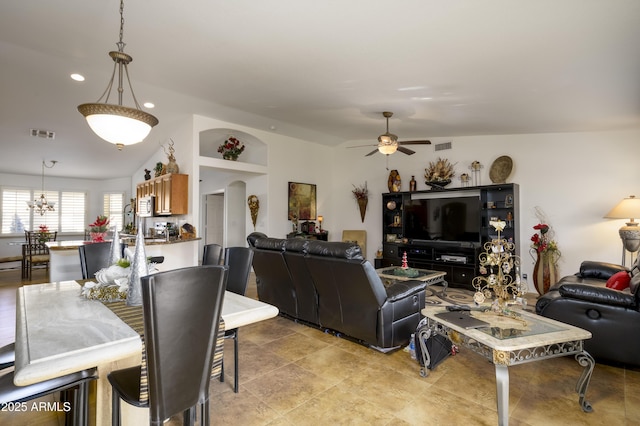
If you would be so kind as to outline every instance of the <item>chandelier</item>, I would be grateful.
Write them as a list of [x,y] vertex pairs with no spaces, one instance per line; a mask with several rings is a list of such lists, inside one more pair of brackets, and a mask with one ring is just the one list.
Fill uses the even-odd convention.
[[48,167],[43,159],[42,164],[41,193],[39,198],[37,198],[33,201],[27,201],[28,208],[33,210],[35,213],[39,213],[42,217],[47,211],[55,211],[55,202],[48,201],[45,196],[44,192],[44,172],[45,168],[53,168],[57,162],[56,160],[51,160],[51,165]]
[[[124,52],[123,32],[124,22],[123,14],[124,2],[120,1],[120,23],[119,42],[117,43],[118,51],[110,51],[109,56],[114,60],[114,66],[110,81],[101,97],[94,103],[87,103],[79,105],[77,109],[86,119],[89,126],[99,137],[117,146],[120,151],[124,146],[141,142],[149,133],[152,127],[158,124],[158,119],[152,115],[142,111],[133,91],[128,72],[128,64],[134,59]],[[122,105],[123,89],[123,70],[126,77],[136,108],[127,107]],[[118,70],[118,105],[108,103],[114,81],[116,70]],[[99,103],[104,99],[104,103]]]

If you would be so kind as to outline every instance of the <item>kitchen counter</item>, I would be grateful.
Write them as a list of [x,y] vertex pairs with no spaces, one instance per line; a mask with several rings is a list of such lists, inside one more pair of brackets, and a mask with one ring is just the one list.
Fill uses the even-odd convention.
[[[190,239],[177,239],[169,242],[162,239],[145,239],[145,250],[146,256],[164,256],[164,262],[155,266],[157,270],[162,271],[198,265],[198,241],[202,238],[194,238]],[[90,241],[71,240],[67,241],[45,242],[50,251],[50,282],[82,279],[78,247],[93,243]],[[120,240],[128,245],[125,251],[132,258],[135,246],[135,240],[127,237]]]
[[[66,241],[61,241],[45,242],[50,251],[61,250],[77,250],[78,247],[88,244],[93,244],[93,241],[73,240]],[[182,239],[178,239],[167,241],[163,238],[145,238],[145,246],[165,244],[174,244],[183,243],[200,240],[202,238]],[[135,245],[136,237],[125,237],[120,239],[120,241],[128,245]],[[107,240],[109,243],[111,240]]]

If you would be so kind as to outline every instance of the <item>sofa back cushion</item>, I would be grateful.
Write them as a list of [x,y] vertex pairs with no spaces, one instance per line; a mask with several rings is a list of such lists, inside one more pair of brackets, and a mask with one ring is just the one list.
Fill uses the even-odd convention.
[[349,242],[329,242],[314,240],[308,242],[306,249],[307,254],[317,256],[322,256],[341,259],[354,260],[363,260],[362,252],[360,247],[357,243]]
[[345,334],[373,345],[378,345],[377,331],[384,325],[378,323],[378,314],[387,297],[382,282],[369,262],[361,260],[355,260],[341,259],[328,256],[318,256],[309,254],[306,258],[307,264],[318,293],[318,313],[320,324],[325,327],[340,331]]
[[308,240],[295,238],[286,240],[284,247],[285,249],[283,254],[296,294],[296,301],[298,318],[315,325],[319,325],[318,310],[318,300],[315,285],[307,266],[305,259],[305,251],[307,246]]
[[297,313],[296,293],[294,285],[284,258],[284,245],[286,240],[271,238],[259,238],[255,240],[253,263],[253,268],[255,272],[258,296],[260,300],[278,307],[281,312],[288,315],[296,317]]

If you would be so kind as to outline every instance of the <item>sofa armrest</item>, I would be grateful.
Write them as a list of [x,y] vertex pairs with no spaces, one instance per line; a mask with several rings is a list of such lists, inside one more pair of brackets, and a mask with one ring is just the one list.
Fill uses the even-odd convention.
[[579,273],[577,275],[583,278],[595,278],[604,280],[608,280],[611,276],[618,272],[623,271],[629,272],[627,268],[621,265],[604,262],[594,261],[583,261],[581,264]]
[[600,304],[614,306],[618,306],[636,310],[635,300],[633,295],[604,287],[597,287],[588,285],[574,284],[565,284],[558,289],[561,296],[569,298],[577,299]]
[[421,281],[413,280],[408,281],[396,281],[387,287],[386,286],[387,300],[390,302],[403,299],[420,292],[425,291],[426,287],[426,283]]

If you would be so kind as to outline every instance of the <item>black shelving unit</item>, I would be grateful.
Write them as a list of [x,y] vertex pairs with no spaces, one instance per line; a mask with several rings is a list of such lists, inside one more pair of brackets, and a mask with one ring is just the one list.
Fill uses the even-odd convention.
[[[472,279],[479,274],[478,267],[478,256],[484,244],[497,237],[496,231],[490,224],[490,220],[503,220],[508,223],[502,233],[502,237],[514,243],[516,248],[516,255],[520,254],[517,239],[519,235],[519,186],[515,184],[498,184],[485,186],[460,188],[448,190],[404,192],[382,194],[383,257],[377,262],[381,267],[400,266],[404,252],[407,253],[409,267],[442,271],[447,273],[446,279],[450,286],[472,289]],[[415,242],[404,238],[404,227],[405,219],[403,205],[414,194],[427,194],[437,192],[439,197],[449,192],[453,197],[456,193],[473,192],[480,193],[480,243],[458,242],[433,242],[423,241]]]

